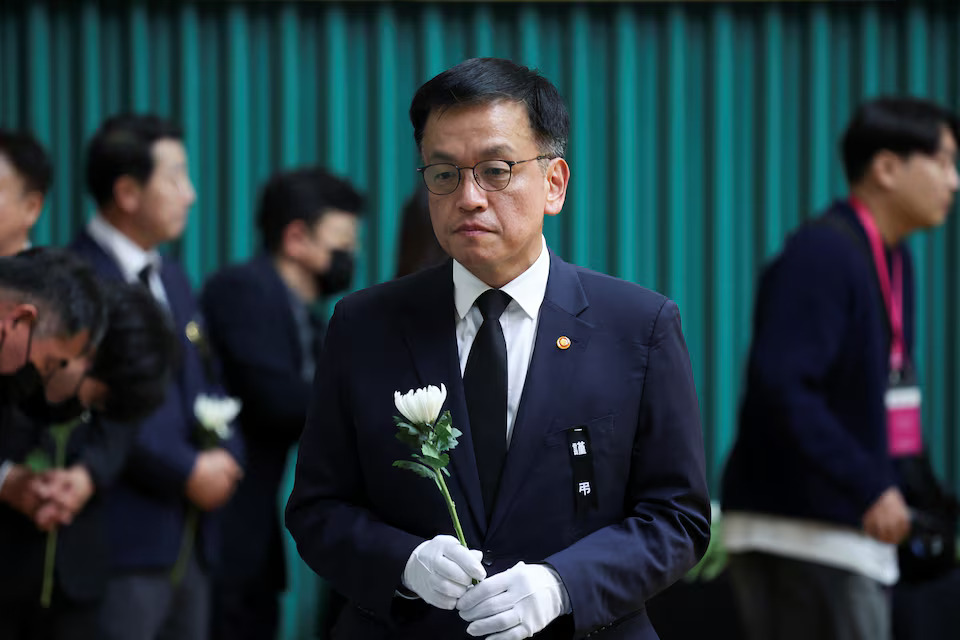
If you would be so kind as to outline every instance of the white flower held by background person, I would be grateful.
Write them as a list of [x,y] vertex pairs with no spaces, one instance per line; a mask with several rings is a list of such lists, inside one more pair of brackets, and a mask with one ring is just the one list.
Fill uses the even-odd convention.
[[409,391],[405,394],[401,395],[399,391],[395,391],[395,404],[398,410],[411,424],[434,424],[437,420],[447,394],[445,387],[442,383],[439,389],[435,386],[431,385],[424,388]]
[[229,438],[231,434],[230,424],[238,415],[242,406],[241,402],[237,399],[232,397],[219,397],[200,394],[196,397],[194,405],[194,413],[202,429],[215,437],[218,442]]

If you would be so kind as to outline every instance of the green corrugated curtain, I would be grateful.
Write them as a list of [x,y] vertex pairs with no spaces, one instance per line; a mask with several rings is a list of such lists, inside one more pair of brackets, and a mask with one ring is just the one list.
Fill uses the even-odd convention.
[[[573,123],[568,154],[573,176],[565,212],[546,222],[550,246],[568,260],[654,287],[678,300],[700,393],[711,483],[715,489],[735,428],[757,272],[793,227],[845,191],[835,143],[856,102],[882,93],[909,93],[960,106],[960,8],[954,3],[851,3],[529,4],[145,2],[6,2],[0,5],[0,126],[30,128],[49,146],[56,161],[56,183],[34,238],[39,244],[65,244],[93,209],[83,190],[82,167],[85,140],[104,117],[121,110],[156,111],[183,124],[199,196],[183,240],[169,249],[181,257],[196,284],[227,263],[247,258],[257,245],[251,219],[257,187],[274,169],[318,162],[349,177],[369,195],[358,286],[383,281],[394,272],[399,210],[416,183],[417,158],[406,113],[417,85],[468,56],[504,56],[543,70],[569,100]],[[959,226],[953,216],[944,228],[910,239],[916,253],[918,290],[918,358],[927,394],[925,431],[936,468],[960,490],[960,441],[955,434],[960,412],[960,344],[955,330],[960,319]],[[305,571],[298,571],[285,614],[284,638],[309,637],[316,586]]]

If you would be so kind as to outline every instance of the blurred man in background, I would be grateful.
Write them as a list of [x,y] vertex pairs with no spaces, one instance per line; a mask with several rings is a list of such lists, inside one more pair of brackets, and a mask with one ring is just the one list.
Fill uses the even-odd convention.
[[914,364],[914,291],[912,260],[905,239],[913,232],[943,224],[958,187],[957,160],[958,122],[956,115],[926,101],[893,98],[868,101],[857,110],[840,145],[851,195],[796,232],[762,275],[757,296],[746,389],[740,415],[740,430],[725,471],[723,490],[725,540],[730,553],[730,571],[750,640],[888,640],[891,636],[890,596],[886,588],[898,580],[897,546],[911,530],[910,516],[898,482],[893,459],[920,449],[919,397]]
[[214,628],[216,640],[272,640],[277,634],[279,598],[287,579],[278,510],[278,495],[291,447],[298,440],[304,424],[324,329],[316,304],[349,288],[354,271],[358,216],[363,198],[349,183],[317,167],[276,173],[266,184],[261,193],[257,215],[264,253],[243,264],[229,267],[213,276],[206,285],[201,301],[215,349],[223,363],[227,390],[244,402],[240,422],[248,452],[245,475],[223,516],[228,530],[245,532],[226,539],[214,589]]
[[115,488],[105,497],[113,574],[107,587],[102,618],[106,640],[206,640],[209,626],[209,568],[215,561],[220,538],[214,521],[209,515],[227,503],[241,475],[241,439],[235,434],[214,448],[204,448],[197,440],[198,419],[194,414],[194,401],[200,393],[218,394],[214,366],[208,358],[203,325],[186,275],[176,262],[159,254],[157,247],[181,236],[195,195],[188,171],[187,156],[180,130],[170,122],[152,115],[119,115],[104,122],[88,144],[86,172],[88,188],[99,210],[71,246],[91,263],[102,278],[142,284],[165,309],[178,340],[179,361],[160,408],[144,420],[129,460]]
[[103,496],[122,468],[137,433],[137,421],[155,410],[163,401],[174,358],[174,340],[164,313],[149,293],[137,285],[118,284],[105,289],[105,300],[108,310],[108,327],[89,365],[72,363],[67,369],[77,369],[80,381],[64,384],[71,399],[55,405],[47,404],[42,392],[21,402],[0,442],[4,455],[17,462],[39,498],[31,510],[22,504],[0,504],[0,560],[4,568],[0,575],[0,636],[6,640],[100,640],[100,605],[110,570],[109,553],[104,521]]

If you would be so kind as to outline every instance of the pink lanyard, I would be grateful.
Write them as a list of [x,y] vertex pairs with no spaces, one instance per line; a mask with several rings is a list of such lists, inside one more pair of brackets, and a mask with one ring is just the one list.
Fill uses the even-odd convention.
[[881,290],[889,318],[891,329],[890,368],[894,371],[900,370],[903,365],[905,346],[904,347],[902,260],[900,253],[896,251],[892,252],[892,281],[888,270],[882,237],[874,219],[865,205],[851,195],[850,201],[867,236],[870,245]]

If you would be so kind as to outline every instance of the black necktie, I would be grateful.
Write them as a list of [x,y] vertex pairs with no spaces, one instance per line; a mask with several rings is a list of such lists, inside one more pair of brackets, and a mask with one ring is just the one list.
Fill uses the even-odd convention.
[[497,289],[489,289],[475,301],[483,319],[470,351],[463,377],[466,401],[485,509],[489,519],[494,502],[506,453],[507,399],[507,351],[499,318],[511,300],[509,295]]
[[148,291],[152,291],[150,284],[150,277],[153,267],[152,263],[148,263],[138,272],[137,276],[140,282],[146,287]]

